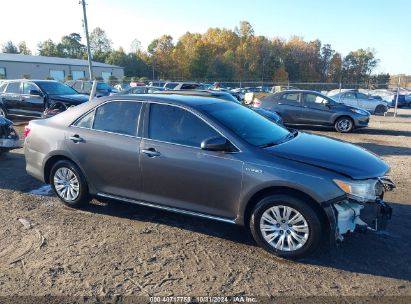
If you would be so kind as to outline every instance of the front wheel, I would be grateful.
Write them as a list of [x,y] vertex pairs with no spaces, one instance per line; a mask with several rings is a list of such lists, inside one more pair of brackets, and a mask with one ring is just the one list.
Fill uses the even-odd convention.
[[337,132],[344,133],[348,133],[352,131],[354,127],[354,123],[352,119],[349,117],[341,117],[337,119],[335,123],[335,128]]
[[52,167],[50,175],[50,181],[52,188],[55,193],[64,204],[71,207],[78,208],[83,206],[90,201],[90,196],[88,190],[88,186],[86,180],[84,176],[80,170],[73,162],[66,160],[59,161]]
[[277,194],[279,195],[271,195],[258,202],[253,211],[250,220],[250,228],[255,241],[262,247],[269,252],[281,257],[295,259],[304,257],[316,250],[319,246],[321,238],[321,224],[319,216],[309,203],[293,196]]

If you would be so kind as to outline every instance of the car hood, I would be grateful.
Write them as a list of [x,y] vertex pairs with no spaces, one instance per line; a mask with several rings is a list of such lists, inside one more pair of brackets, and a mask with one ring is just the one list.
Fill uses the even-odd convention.
[[299,132],[296,137],[284,143],[272,147],[266,148],[267,152],[278,157],[320,167],[326,169],[348,176],[353,179],[366,179],[380,177],[385,175],[390,168],[387,164],[375,155],[362,148],[352,144],[322,136]]
[[50,95],[50,99],[56,101],[60,101],[74,105],[77,105],[85,102],[89,100],[89,96],[88,95],[78,94],[74,94],[70,95]]

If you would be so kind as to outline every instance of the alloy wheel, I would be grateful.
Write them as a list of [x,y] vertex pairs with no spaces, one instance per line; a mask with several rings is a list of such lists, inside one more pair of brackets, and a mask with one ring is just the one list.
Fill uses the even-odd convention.
[[292,207],[281,205],[268,208],[262,215],[260,221],[260,231],[265,241],[273,248],[282,251],[288,251],[288,252],[297,250],[304,246],[308,239],[310,231],[307,221],[301,213]]
[[62,198],[67,201],[73,201],[77,199],[80,193],[80,188],[79,181],[75,173],[71,169],[64,167],[60,167],[62,168],[57,169],[54,175],[53,181],[55,189],[58,195]]
[[352,122],[348,119],[343,119],[337,122],[337,128],[342,132],[348,132],[352,127]]

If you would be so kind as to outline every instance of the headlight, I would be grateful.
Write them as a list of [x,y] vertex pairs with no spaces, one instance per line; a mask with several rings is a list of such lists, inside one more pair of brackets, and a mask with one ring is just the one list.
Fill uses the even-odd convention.
[[362,115],[369,115],[368,112],[360,109],[356,109],[352,108],[350,110],[355,113]]
[[352,199],[358,200],[362,202],[368,201],[375,200],[380,193],[376,194],[378,190],[377,187],[378,180],[370,179],[371,180],[357,181],[353,181],[349,182],[340,180],[334,180],[335,184],[343,191],[348,194]]

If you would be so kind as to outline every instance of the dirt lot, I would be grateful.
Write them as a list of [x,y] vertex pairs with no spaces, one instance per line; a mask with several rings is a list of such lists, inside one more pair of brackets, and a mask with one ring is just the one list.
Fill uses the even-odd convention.
[[[73,210],[61,205],[54,196],[28,194],[43,185],[26,174],[23,150],[16,150],[0,158],[0,295],[70,295],[74,296],[135,295],[207,295],[211,296],[226,295],[302,295],[411,295],[411,110],[400,110],[400,117],[373,117],[369,128],[345,136],[326,129],[309,129],[309,131],[353,142],[378,154],[392,166],[391,175],[397,185],[396,191],[388,194],[385,199],[394,207],[394,214],[387,233],[356,235],[347,238],[341,247],[325,252],[300,262],[291,262],[272,257],[256,246],[246,230],[238,227],[116,202],[95,202],[85,210]],[[18,126],[20,134],[24,127]]]

